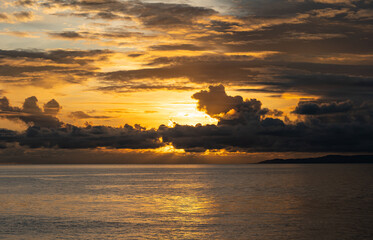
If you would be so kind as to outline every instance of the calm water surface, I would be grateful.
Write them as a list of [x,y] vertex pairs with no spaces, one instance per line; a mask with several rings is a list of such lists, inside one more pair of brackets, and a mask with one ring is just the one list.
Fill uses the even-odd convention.
[[92,165],[26,166],[0,166],[0,239],[373,239],[373,165],[357,165],[344,165]]

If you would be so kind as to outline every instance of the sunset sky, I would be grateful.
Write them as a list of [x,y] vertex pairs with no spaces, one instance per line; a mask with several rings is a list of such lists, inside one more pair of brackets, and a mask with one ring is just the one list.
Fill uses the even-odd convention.
[[0,5],[0,158],[2,163],[67,162],[113,162],[150,163],[204,162],[225,163],[252,162],[273,158],[304,157],[331,154],[360,154],[373,153],[373,1],[369,0],[170,0],[165,1],[79,0],[1,0]]

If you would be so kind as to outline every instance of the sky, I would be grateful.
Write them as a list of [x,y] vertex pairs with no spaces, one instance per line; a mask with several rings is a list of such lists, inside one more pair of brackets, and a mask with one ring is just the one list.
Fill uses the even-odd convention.
[[130,1],[118,0],[2,0],[0,7],[0,163],[246,163],[275,158],[309,157],[330,154],[365,154],[373,152],[373,17],[373,0],[205,0]]

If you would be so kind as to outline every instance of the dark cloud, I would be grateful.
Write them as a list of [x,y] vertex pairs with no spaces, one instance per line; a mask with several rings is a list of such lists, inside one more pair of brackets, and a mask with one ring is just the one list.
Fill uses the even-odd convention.
[[18,20],[23,21],[32,19],[34,15],[33,14],[32,12],[28,11],[23,11],[19,12],[13,13],[13,16]]
[[62,108],[59,104],[55,99],[53,99],[51,100],[45,104],[44,105],[44,113],[52,115],[57,115],[61,109]]
[[18,6],[27,7],[33,6],[35,3],[35,1],[33,0],[18,0],[14,3]]
[[[249,56],[241,55],[243,56],[237,55],[232,55],[230,56],[218,54],[208,54],[204,55],[194,56],[188,57],[190,56],[172,57],[162,57],[156,58],[152,60],[146,66],[156,66],[162,64],[166,64],[171,66],[175,66],[191,64],[207,64],[209,63],[213,65],[215,64],[224,63],[230,65],[246,62],[250,62],[250,64],[255,60],[257,60],[256,58]],[[256,63],[256,66],[259,66],[259,63]],[[257,53],[255,51],[251,53]],[[242,65],[238,66],[242,68]],[[250,66],[252,65],[244,65],[246,66]]]
[[9,101],[6,97],[2,97],[4,98],[0,98],[0,110],[3,111],[20,111],[20,108],[15,107],[11,107]]
[[19,134],[15,131],[14,131],[6,129],[0,128],[0,143],[13,142],[16,137]]
[[97,119],[105,119],[110,118],[112,117],[106,116],[98,116],[90,115],[82,111],[75,111],[70,113],[70,117],[80,119],[88,119],[92,118]]
[[80,34],[80,33],[72,31],[64,31],[66,32],[56,33],[49,33],[49,35],[53,37],[57,37],[71,39],[82,39],[85,37]]
[[[228,43],[224,45],[233,51],[277,51],[292,54],[317,54],[321,55],[326,54],[334,54],[341,53],[358,54],[373,53],[373,48],[369,43],[368,39],[372,37],[373,33],[367,34],[357,34],[354,36],[350,36],[347,38],[341,38],[335,39],[331,38],[325,39],[288,39],[276,34],[269,34],[266,36],[261,38],[259,34],[255,36],[256,40],[251,40],[248,38],[241,39],[241,37],[234,38],[231,36],[227,36],[226,40]],[[245,44],[235,44],[235,43],[243,40],[248,42]],[[214,41],[219,41],[223,37],[219,35],[219,39],[215,39]],[[308,26],[312,28],[318,26]],[[288,35],[290,33],[283,33]],[[255,34],[254,32],[249,34]]]
[[[373,144],[373,116],[372,105],[365,103],[356,107],[358,110],[351,112],[354,108],[351,102],[325,102],[319,105],[319,115],[306,115],[305,121],[292,122],[270,117],[275,111],[261,108],[261,104],[259,100],[251,99],[242,102],[231,108],[234,109],[220,116],[218,125],[205,125],[187,126],[177,125],[173,128],[162,126],[158,129],[162,134],[164,141],[172,143],[177,148],[182,148],[188,151],[203,151],[207,149],[225,149],[229,151],[268,152],[280,152],[284,151],[307,152],[328,152],[332,151],[341,152],[371,152]],[[220,102],[221,96],[217,94],[210,94],[209,105],[214,105],[213,97],[216,97],[216,102]],[[301,102],[299,106],[304,105],[308,104]],[[223,107],[225,112],[227,108]],[[331,114],[322,114],[328,112]]]
[[[0,66],[0,82],[11,85],[11,84],[18,85],[30,85],[45,88],[50,88],[61,83],[67,83],[74,84],[83,82],[95,75],[96,68],[89,66],[82,68],[73,65],[69,66],[48,66],[48,63],[42,63],[39,65],[47,65],[45,66],[22,66],[4,65]],[[53,81],[49,81],[51,77],[53,77]]]
[[[91,18],[95,18],[93,19],[98,18],[109,20],[120,19],[130,20],[129,16],[124,18],[116,14],[114,14],[110,12],[100,12],[98,13]],[[89,16],[88,14],[87,16]]]
[[216,86],[210,86],[208,91],[203,90],[193,95],[192,98],[198,100],[198,104],[197,107],[200,111],[204,111],[211,116],[220,115],[218,114],[224,113],[224,114],[238,105],[243,103],[243,98],[240,96],[231,97],[226,94],[225,89],[223,85]]
[[293,112],[294,113],[304,115],[314,115],[327,114],[345,112],[352,110],[353,106],[352,102],[348,101],[340,102],[330,102],[308,101],[302,101],[298,103],[298,105]]
[[300,71],[304,73],[313,73],[316,77],[317,75],[324,76],[329,76],[337,78],[346,78],[351,77],[362,78],[373,77],[373,72],[372,65],[366,63],[364,64],[348,64],[342,63],[338,64],[324,63],[320,63],[304,62],[298,61],[296,62],[274,62],[273,64],[279,67],[285,67],[292,70],[293,72]]
[[216,13],[214,10],[200,7],[195,7],[185,4],[176,4],[154,3],[142,3],[141,10],[139,11],[137,16],[142,20],[145,25],[152,26],[164,26],[185,25],[189,25],[193,23],[193,21],[201,17],[208,16]]
[[296,15],[300,13],[306,13],[313,10],[328,9],[330,10],[344,8],[353,8],[351,9],[369,7],[369,1],[353,0],[321,0],[299,1],[275,0],[253,0],[249,1],[241,0],[239,1],[234,1],[233,4],[234,5],[233,9],[237,9],[237,13],[241,16],[252,16],[270,18],[279,17],[292,16]]
[[161,3],[150,3],[138,1],[119,1],[115,0],[105,1],[87,1],[65,0],[49,0],[42,3],[42,6],[47,7],[52,7],[56,6],[65,7],[75,7],[75,11],[82,16],[93,18],[100,18],[108,20],[119,19],[119,20],[135,18],[139,20],[144,25],[150,27],[168,28],[178,26],[191,26],[196,19],[214,14],[216,11],[206,8],[193,6],[185,4]]
[[[296,107],[293,113],[297,114],[302,117],[302,121],[308,124],[320,126],[319,125],[347,124],[346,125],[353,123],[355,127],[360,125],[363,126],[367,125],[371,125],[373,120],[373,105],[372,101],[367,100],[363,101],[357,101],[353,102],[349,100],[343,101],[337,101],[330,99],[326,100],[326,99],[314,101],[313,100],[307,101],[300,101]],[[365,128],[369,130],[370,126]]]
[[204,56],[193,57],[159,58],[154,60],[150,65],[156,65],[161,64],[166,66],[133,70],[110,72],[100,74],[104,82],[111,85],[102,90],[118,89],[117,85],[123,84],[129,86],[142,79],[149,79],[152,83],[162,79],[187,78],[191,81],[200,84],[205,84],[224,83],[240,87],[239,89],[254,92],[259,92],[279,94],[287,92],[304,94],[325,97],[358,99],[365,98],[371,98],[373,90],[373,74],[371,65],[334,64],[322,63],[313,63],[292,61],[281,56],[269,56],[262,59],[258,59],[248,56],[228,56],[206,55]]
[[204,47],[191,44],[179,44],[175,45],[155,45],[150,47],[151,50],[166,51],[181,50],[196,51],[200,51],[208,49],[207,47]]
[[24,58],[32,60],[36,60],[40,59],[45,60],[49,60],[56,63],[60,63],[86,65],[87,65],[95,60],[88,57],[106,57],[104,56],[113,52],[109,50],[53,50],[49,51],[31,50],[24,49],[22,50],[0,50],[0,59],[20,59]]
[[[148,69],[144,69],[107,73],[106,79],[114,81],[130,81],[135,79],[150,78],[157,78],[164,79],[180,77],[185,77],[196,83],[223,83],[232,84],[243,88],[240,90],[245,90],[253,92],[260,92],[281,94],[286,92],[299,93],[336,98],[340,97],[355,98],[361,98],[372,97],[373,78],[372,65],[366,64],[344,64],[318,63],[294,61],[282,54],[278,54],[260,59],[247,56],[224,56],[209,55],[193,57],[159,58],[154,60],[152,64],[156,65],[161,64],[168,64],[169,66]],[[255,86],[256,88],[250,88],[247,86]]]
[[[213,57],[208,57],[205,59],[197,59],[186,58],[185,61],[180,59],[167,59],[169,58],[156,59],[157,63],[169,63],[170,66],[133,70],[110,72],[101,74],[105,81],[122,82],[129,82],[140,79],[169,79],[186,77],[191,81],[197,83],[211,83],[222,82],[220,83],[233,82],[237,83],[244,82],[248,82],[249,76],[253,76],[257,74],[256,70],[249,69],[254,66],[248,61],[241,61],[234,58],[230,60],[226,59],[213,59]],[[174,60],[177,62],[172,62]]]
[[219,85],[217,86],[210,86],[208,91],[204,91],[204,90],[194,94],[192,98],[198,100],[197,108],[202,111],[204,111],[211,116],[219,119],[218,126],[224,125],[228,125],[247,124],[255,123],[262,120],[266,115],[281,116],[282,112],[278,110],[270,110],[266,108],[262,108],[262,104],[259,100],[255,99],[249,99],[243,100],[242,96],[237,96],[233,97],[226,94],[225,89],[223,85]]
[[307,15],[300,19],[295,18],[285,19],[259,19],[254,16],[254,20],[247,20],[248,22],[242,25],[237,25],[237,23],[217,22],[207,28],[210,30],[218,32],[220,34],[211,34],[199,37],[199,41],[222,47],[222,46],[231,51],[243,52],[246,51],[279,51],[285,53],[301,55],[308,54],[317,54],[321,55],[328,54],[345,53],[364,54],[373,51],[373,47],[369,44],[369,40],[372,36],[373,32],[371,28],[372,22],[355,22],[344,18],[338,19],[311,17]]
[[35,96],[31,96],[33,97],[26,98],[23,105],[23,111],[27,113],[41,113],[42,111],[40,107],[38,105],[38,101],[36,97]]
[[[310,1],[264,0],[266,1],[237,1],[231,2],[232,6],[232,14],[238,16],[238,21],[233,21],[215,20],[203,27],[217,34],[206,34],[198,39],[202,42],[206,42],[211,45],[223,46],[231,51],[279,51],[285,53],[301,55],[308,54],[318,55],[344,53],[364,54],[373,52],[373,48],[369,41],[373,37],[372,24],[372,18],[367,18],[371,13],[373,8],[372,4],[364,4],[363,1],[357,1],[352,4],[331,4],[337,1],[330,1],[331,5],[325,1],[320,2]],[[353,18],[359,11],[362,18]]]
[[27,146],[33,148],[55,148],[53,147],[70,149],[93,148],[103,147],[114,148],[123,148],[138,149],[157,148],[163,146],[159,139],[160,135],[154,130],[147,130],[135,129],[134,127],[127,125],[121,128],[116,128],[104,126],[88,126],[83,128],[70,125],[66,125],[65,127],[55,128],[29,127],[25,133],[17,133],[5,130],[0,131],[0,139],[4,142],[17,142],[22,146]]
[[112,85],[95,88],[95,90],[97,90],[107,92],[117,92],[121,93],[128,92],[144,91],[163,90],[170,90],[181,91],[194,90],[195,88],[196,87],[184,86],[181,84],[157,84],[153,83],[149,84],[144,84],[141,82],[132,82],[128,84]]
[[[148,38],[153,36],[151,35],[145,35],[144,33],[127,31],[122,29],[110,29],[109,31],[103,32],[99,32],[77,31],[70,31],[56,32],[52,32],[48,33],[50,37],[72,40],[101,40],[105,41],[107,39],[120,40],[127,39],[135,37],[140,38]],[[121,45],[121,42],[116,44]]]
[[[0,65],[0,81],[9,84],[13,84],[32,85],[47,88],[51,88],[54,84],[63,83],[78,83],[83,82],[94,76],[99,69],[95,64],[97,62],[106,60],[107,58],[112,52],[108,50],[89,50],[85,51],[62,50],[43,51],[33,50],[0,50],[0,61],[4,61],[4,64]],[[16,60],[16,64],[11,64]],[[49,79],[51,78],[55,79],[52,81]]]
[[56,128],[62,126],[63,124],[59,119],[54,116],[58,113],[60,108],[58,102],[54,100],[50,101],[44,105],[44,111],[39,107],[37,98],[33,95],[32,97],[26,98],[23,104],[22,108],[17,107],[13,107],[9,104],[9,100],[5,97],[0,99],[0,118],[5,118],[10,120],[21,121],[29,125],[41,127],[52,128]]
[[315,73],[313,74],[302,74],[286,75],[279,77],[277,82],[262,82],[263,85],[268,85],[267,89],[273,89],[277,91],[280,90],[284,92],[301,92],[313,95],[320,96],[343,99],[347,98],[356,99],[372,99],[373,95],[372,88],[373,90],[373,78],[368,77],[348,76],[344,75],[320,74]]
[[135,58],[145,55],[141,53],[134,53],[132,54],[128,54],[129,57]]
[[67,68],[66,67],[54,66],[21,66],[7,65],[5,64],[0,66],[0,76],[7,77],[27,77],[28,74],[33,73],[39,73],[44,71],[46,72],[50,72],[62,70],[67,70]]
[[6,14],[2,13],[0,13],[0,20],[7,20],[8,18],[8,16]]

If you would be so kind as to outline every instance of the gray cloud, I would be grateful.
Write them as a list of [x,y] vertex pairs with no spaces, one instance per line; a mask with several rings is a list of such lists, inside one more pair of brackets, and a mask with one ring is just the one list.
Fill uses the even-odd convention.
[[197,107],[200,111],[204,111],[211,116],[220,115],[218,114],[224,113],[224,114],[238,105],[243,103],[243,98],[240,96],[231,97],[226,94],[225,89],[223,85],[216,86],[210,86],[208,91],[203,90],[193,95],[192,98],[198,100],[198,104]]
[[[169,66],[154,68],[147,68],[135,70],[120,71],[104,73],[100,74],[106,81],[121,82],[130,82],[134,80],[149,78],[150,79],[166,79],[186,77],[192,82],[201,83],[232,82],[239,83],[248,81],[249,77],[247,77],[256,75],[256,71],[249,68],[259,64],[252,64],[248,61],[242,61],[232,58],[219,59],[219,57],[215,60],[211,57],[207,56],[206,60],[205,58],[200,59],[196,58],[168,59],[169,58],[156,59],[157,63],[169,63]],[[241,59],[249,59],[244,57]]]
[[[113,40],[122,40],[127,39],[127,40],[134,37],[137,38],[150,38],[155,36],[149,35],[145,35],[145,34],[141,32],[129,31],[121,29],[110,29],[110,30],[104,32],[100,32],[78,31],[71,31],[53,32],[49,32],[48,35],[54,38],[58,38],[70,40],[86,40],[90,41],[95,40],[100,40],[104,41],[108,39]],[[117,43],[115,44],[121,45],[121,43]]]
[[38,105],[38,101],[36,97],[35,96],[31,96],[33,97],[26,98],[23,105],[23,112],[30,113],[41,113],[42,111],[40,107]]
[[21,111],[20,108],[16,107],[11,107],[9,101],[6,97],[2,97],[4,98],[0,98],[0,110],[3,111]]
[[[0,65],[0,81],[7,84],[15,84],[34,85],[46,88],[51,88],[54,84],[63,83],[78,83],[83,82],[95,75],[99,68],[95,66],[96,62],[106,60],[107,58],[112,52],[108,50],[89,50],[85,51],[61,50],[42,51],[34,50],[0,50],[0,61],[3,60],[4,64]],[[48,81],[52,76],[55,81]],[[18,64],[11,64],[16,60]],[[19,63],[20,59],[24,63]]]
[[70,117],[80,119],[91,119],[89,118],[98,119],[105,119],[110,118],[112,117],[106,116],[98,116],[90,115],[82,111],[75,111],[70,113]]
[[63,31],[65,32],[55,33],[49,33],[49,35],[53,37],[57,37],[71,39],[82,39],[85,37],[80,34],[80,33],[72,31]]
[[16,19],[22,21],[28,20],[33,18],[33,16],[34,16],[32,12],[28,11],[19,11],[21,12],[17,12],[13,14]]
[[63,124],[59,119],[54,116],[58,113],[60,108],[58,102],[54,100],[50,101],[44,105],[44,111],[39,107],[37,98],[33,95],[32,97],[26,98],[23,104],[22,108],[17,107],[13,107],[9,104],[9,100],[5,97],[0,99],[0,118],[4,118],[17,121],[19,120],[27,124],[40,127],[55,128],[62,126]]
[[41,6],[48,7],[58,6],[63,7],[67,6],[70,7],[75,7],[75,11],[82,16],[93,18],[100,18],[108,20],[117,19],[121,20],[126,19],[136,18],[141,21],[143,25],[151,27],[169,28],[175,26],[190,26],[196,19],[216,13],[214,10],[206,8],[193,6],[185,4],[161,3],[150,3],[138,1],[119,1],[115,0],[105,1],[86,1],[64,0],[49,0],[43,2]]
[[33,6],[36,2],[33,0],[18,0],[14,3],[18,6],[27,7]]
[[196,51],[200,51],[208,49],[207,47],[198,46],[193,44],[178,44],[174,45],[155,45],[150,47],[151,50],[165,51],[182,50]]
[[311,74],[287,75],[281,76],[281,82],[268,82],[262,84],[270,86],[268,89],[281,89],[285,92],[303,92],[309,94],[320,96],[343,99],[347,98],[356,99],[372,99],[373,78],[369,77],[361,77],[355,76],[319,74]]
[[143,84],[141,81],[140,83],[136,82],[132,82],[128,84],[124,84],[105,86],[96,88],[93,90],[97,90],[107,92],[116,92],[120,93],[129,92],[143,91],[164,90],[172,90],[179,91],[194,90],[195,88],[196,87],[184,86],[180,84],[155,84]]
[[44,105],[44,113],[52,115],[57,115],[61,109],[62,108],[59,104],[55,99],[53,99],[51,100],[45,104]]
[[8,18],[8,16],[6,14],[2,13],[0,13],[0,20],[7,20]]
[[112,53],[112,51],[108,50],[60,50],[43,51],[37,50],[29,50],[23,49],[25,50],[0,50],[0,59],[7,59],[5,58],[14,59],[18,59],[23,58],[36,60],[39,59],[48,60],[52,61],[56,63],[67,63],[73,64],[86,65],[89,63],[95,61],[92,59],[81,59],[87,57],[95,57],[100,56],[105,57],[106,54]]
[[304,115],[313,115],[328,114],[348,112],[348,111],[352,110],[353,106],[352,102],[348,101],[340,102],[331,102],[309,101],[302,101],[298,103],[298,105],[293,112],[294,113]]
[[30,127],[25,133],[17,136],[15,140],[19,142],[22,145],[28,146],[32,148],[37,148],[44,147],[49,148],[54,147],[74,149],[83,148],[95,148],[99,147],[120,148],[143,149],[160,147],[164,144],[159,141],[159,134],[154,130],[139,130],[126,124],[123,128],[116,128],[104,126],[90,126],[83,128],[67,125],[66,127],[53,129],[49,128]]
[[27,146],[33,148],[60,148],[71,149],[94,148],[100,147],[117,148],[127,148],[136,149],[157,148],[164,145],[159,140],[159,134],[154,130],[147,130],[137,129],[131,126],[127,125],[121,128],[117,128],[102,126],[88,126],[83,128],[70,125],[67,125],[59,128],[29,127],[25,133],[18,133],[10,130],[0,129],[0,142],[17,142],[22,146]]
[[[234,85],[239,89],[254,92],[261,92],[279,94],[286,92],[308,94],[317,96],[337,98],[342,97],[354,99],[368,98],[372,98],[373,76],[372,68],[370,64],[363,65],[318,63],[294,61],[281,54],[277,55],[269,56],[262,59],[258,59],[248,56],[227,56],[209,55],[194,57],[179,57],[169,58],[165,57],[156,59],[149,65],[154,66],[161,64],[166,66],[133,70],[109,72],[100,74],[104,82],[114,87],[121,84],[128,86],[137,81],[143,79],[155,82],[160,79],[165,79],[180,78],[184,77],[195,83],[204,84],[224,83]],[[110,90],[110,86],[107,86],[106,90]]]

